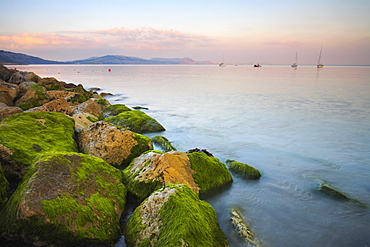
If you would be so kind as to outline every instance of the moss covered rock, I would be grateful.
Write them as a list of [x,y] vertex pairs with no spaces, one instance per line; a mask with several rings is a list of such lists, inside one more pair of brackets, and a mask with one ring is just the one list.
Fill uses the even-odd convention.
[[104,109],[104,114],[108,116],[115,116],[123,112],[127,111],[131,111],[131,109],[125,105],[123,104],[114,104],[109,106]]
[[23,110],[27,110],[31,108],[40,106],[47,102],[49,100],[46,94],[46,89],[42,86],[38,84],[32,84],[27,87],[28,91],[19,99],[14,104]]
[[176,148],[174,148],[166,137],[162,136],[156,136],[152,138],[152,142],[160,147],[164,152],[175,151],[176,151]]
[[9,184],[4,174],[1,163],[0,164],[0,208],[2,208],[3,204],[5,201],[5,197],[7,193],[7,191]]
[[255,168],[251,166],[250,165],[235,161],[236,160],[226,160],[226,164],[230,165],[229,166],[229,169],[234,172],[241,175],[246,178],[254,180],[257,179],[259,179],[261,176],[260,172]]
[[260,242],[255,236],[255,235],[250,228],[245,222],[242,214],[238,208],[232,208],[230,211],[230,220],[232,224],[235,228],[238,233],[238,235],[242,237],[247,243],[252,245],[258,247],[262,246]]
[[92,98],[93,94],[92,92],[85,90],[83,86],[80,83],[77,87],[65,89],[68,90],[70,92],[72,92],[77,93],[68,99],[69,102],[77,104],[82,103]]
[[209,156],[203,152],[193,152],[188,154],[191,164],[191,168],[196,172],[193,176],[195,181],[200,187],[200,193],[207,193],[218,188],[224,187],[224,186],[229,184],[233,181],[230,173],[226,167],[218,158]]
[[137,158],[123,171],[124,175],[124,181],[127,186],[128,190],[142,200],[149,196],[152,192],[171,183],[180,183],[185,184],[189,187],[196,193],[206,193],[214,189],[224,186],[232,181],[231,175],[223,163],[216,158],[207,156],[203,153],[197,153],[189,154],[178,151],[164,153],[157,151],[151,151],[143,154]]
[[204,201],[200,200],[198,196],[189,188],[185,185],[179,184],[170,184],[165,187],[156,191],[139,206],[130,217],[125,227],[125,241],[128,246],[192,246],[217,247],[228,246],[228,242],[217,221],[215,212],[211,205]]
[[36,156],[45,152],[56,151],[77,151],[77,146],[74,140],[74,120],[61,113],[47,112],[24,112],[11,115],[4,119],[0,124],[0,161],[3,165],[5,173],[9,175],[21,178],[26,167],[31,164]]
[[37,83],[43,86],[48,90],[64,90],[64,86],[65,82],[59,81],[56,79],[52,77],[48,77],[40,79]]
[[35,163],[30,166],[26,173],[22,182],[1,211],[0,220],[0,233],[4,236],[11,238],[23,239],[26,243],[35,244],[34,240],[43,241],[44,245],[54,244],[58,246],[74,245],[83,246],[106,246],[113,245],[120,236],[120,218],[125,206],[126,189],[122,181],[122,175],[121,171],[111,166],[101,159],[87,155],[70,152],[62,152],[60,153],[50,153],[39,156]]
[[92,124],[88,127],[82,130],[78,136],[78,143],[81,151],[83,152],[103,159],[110,164],[115,166],[128,165],[132,160],[134,158],[140,155],[144,152],[153,149],[152,143],[149,137],[129,131],[120,129],[110,123],[102,121],[99,121]]
[[120,127],[126,128],[132,131],[139,133],[147,133],[164,131],[165,129],[161,124],[154,119],[143,112],[139,110],[134,110],[130,111],[126,111],[121,113],[116,116],[106,118],[105,121],[112,123]]

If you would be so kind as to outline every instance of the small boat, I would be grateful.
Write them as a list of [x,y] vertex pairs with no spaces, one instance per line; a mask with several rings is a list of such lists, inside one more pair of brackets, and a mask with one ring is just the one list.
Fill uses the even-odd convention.
[[253,66],[255,67],[263,67],[258,63]]
[[322,62],[321,61],[322,47],[322,45],[320,51],[320,52],[317,64],[317,68],[323,68],[324,66]]
[[223,62],[218,65],[221,67],[226,67],[226,64]]
[[296,54],[295,63],[292,64],[291,67],[296,68],[297,68],[298,64],[298,62],[297,51]]

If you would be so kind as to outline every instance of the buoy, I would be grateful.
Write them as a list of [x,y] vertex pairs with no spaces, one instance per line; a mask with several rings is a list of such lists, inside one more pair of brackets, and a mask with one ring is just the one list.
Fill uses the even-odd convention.
[[17,70],[15,67],[14,70]]
[[111,69],[108,69],[108,72],[111,72]]

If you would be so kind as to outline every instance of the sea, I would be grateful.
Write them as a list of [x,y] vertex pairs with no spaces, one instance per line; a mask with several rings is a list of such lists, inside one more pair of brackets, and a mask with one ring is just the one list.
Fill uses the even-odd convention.
[[[206,149],[223,162],[229,159],[248,164],[258,169],[263,176],[258,180],[247,180],[234,173],[232,186],[201,198],[214,206],[220,226],[228,239],[230,246],[254,246],[247,243],[238,235],[230,221],[230,208],[238,208],[262,247],[305,247],[320,246],[351,247],[370,246],[370,66],[327,66],[319,70],[314,66],[299,66],[297,70],[288,66],[230,66],[222,67],[211,65],[30,65],[17,66],[18,70],[31,71],[43,77],[53,77],[69,83],[81,84],[86,88],[97,87],[103,92],[113,93],[107,99],[113,104],[124,104],[130,107],[138,106],[149,108],[145,112],[160,122],[167,130],[160,133],[152,133],[147,136],[161,135],[169,139],[177,150],[184,151],[195,148]],[[326,184],[349,196],[347,201],[319,192],[320,184]],[[124,246],[121,240],[116,246]]]

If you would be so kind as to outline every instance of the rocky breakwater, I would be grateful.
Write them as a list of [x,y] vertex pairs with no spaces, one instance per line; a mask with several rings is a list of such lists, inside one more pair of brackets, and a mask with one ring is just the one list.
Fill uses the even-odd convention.
[[[196,150],[188,153],[177,151],[165,153],[153,150],[152,140],[141,133],[156,132],[166,130],[157,121],[141,111],[131,109],[123,105],[112,105],[100,95],[94,92],[85,90],[83,86],[59,81],[54,78],[41,78],[33,73],[12,70],[0,65],[0,246],[7,246],[113,246],[121,236],[124,228],[127,246],[165,245],[176,246],[227,246],[227,241],[218,224],[213,208],[207,203],[199,199],[198,194],[204,194],[232,183],[232,177],[224,164],[208,153]],[[124,227],[119,219],[124,218],[126,202],[137,202],[137,208]]]

